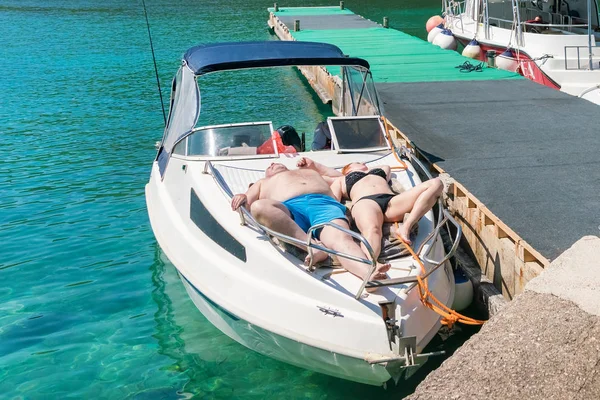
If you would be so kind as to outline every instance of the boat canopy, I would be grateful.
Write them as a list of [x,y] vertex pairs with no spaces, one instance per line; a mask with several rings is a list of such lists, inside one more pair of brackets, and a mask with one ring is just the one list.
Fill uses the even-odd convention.
[[[255,41],[251,42],[234,42],[200,45],[190,48],[183,56],[182,65],[176,75],[172,84],[170,110],[161,147],[157,156],[159,167],[162,175],[176,144],[192,134],[200,114],[200,92],[198,87],[197,78],[204,74],[221,71],[269,67],[302,66],[339,66],[350,71],[345,73],[347,92],[345,99],[347,109],[352,110],[352,115],[357,115],[360,108],[368,109],[367,96],[377,112],[379,107],[369,69],[369,63],[364,59],[348,57],[336,46],[324,43],[293,41]],[[354,74],[349,70],[356,70]]]
[[184,54],[184,60],[192,72],[197,76],[212,72],[236,69],[267,67],[292,66],[336,65],[343,66],[361,66],[368,69],[369,65],[365,59],[346,57],[338,47],[325,43],[293,41],[254,41],[252,42],[237,42],[199,45],[191,48]]

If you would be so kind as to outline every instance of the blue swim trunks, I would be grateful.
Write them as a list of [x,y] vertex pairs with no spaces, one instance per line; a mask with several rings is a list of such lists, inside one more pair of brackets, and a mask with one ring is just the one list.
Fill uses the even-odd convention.
[[[311,226],[321,223],[328,222],[337,219],[343,219],[347,221],[346,214],[346,207],[333,198],[323,194],[305,194],[290,199],[283,202],[283,205],[289,210],[294,220],[306,233]],[[315,236],[318,240],[319,233],[315,231]]]

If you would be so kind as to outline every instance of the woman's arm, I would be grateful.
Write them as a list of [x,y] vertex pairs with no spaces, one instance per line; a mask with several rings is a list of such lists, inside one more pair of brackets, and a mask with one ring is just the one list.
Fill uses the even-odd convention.
[[308,168],[312,169],[316,171],[324,177],[332,177],[334,178],[342,176],[343,174],[335,169],[324,165],[306,157],[303,157],[298,161],[297,166],[300,168]]
[[341,202],[344,196],[343,195],[343,177],[339,177],[334,179],[332,183],[330,185],[331,190],[336,200]]

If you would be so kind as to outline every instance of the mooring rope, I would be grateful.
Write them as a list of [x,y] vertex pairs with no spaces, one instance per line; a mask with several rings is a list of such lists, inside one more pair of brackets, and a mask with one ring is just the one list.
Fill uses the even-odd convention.
[[[423,279],[420,275],[416,275],[421,303],[435,312],[442,317],[441,324],[451,327],[457,322],[469,325],[482,325],[487,321],[479,320],[466,316],[465,316],[446,306],[433,295],[428,288],[427,282],[427,278]],[[426,270],[424,264],[408,243],[396,232],[397,238],[401,241],[411,254],[413,258],[420,266],[421,274],[425,275],[427,271]],[[395,223],[396,230],[398,230],[398,223]]]
[[456,68],[458,68],[461,73],[467,73],[475,71],[476,72],[482,72],[485,66],[485,65],[484,61],[476,65],[472,64],[468,61],[465,61],[464,63],[455,67]]

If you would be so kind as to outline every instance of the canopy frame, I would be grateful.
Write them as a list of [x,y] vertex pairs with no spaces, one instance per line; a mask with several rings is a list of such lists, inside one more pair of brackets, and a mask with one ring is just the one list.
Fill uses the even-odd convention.
[[[190,48],[183,56],[182,65],[173,79],[169,114],[163,137],[156,158],[160,173],[163,178],[169,160],[176,145],[187,137],[192,134],[200,116],[201,101],[200,90],[198,86],[198,78],[203,75],[223,71],[259,68],[294,66],[342,66],[342,96],[346,95],[346,68],[353,68],[360,70],[363,75],[363,85],[367,85],[372,78],[367,60],[359,58],[347,57],[338,47],[327,43],[292,41],[257,41],[255,42],[235,42],[200,45]],[[352,113],[358,112],[358,107],[352,103]],[[380,106],[375,93],[376,107]],[[362,98],[363,87],[358,98]]]

